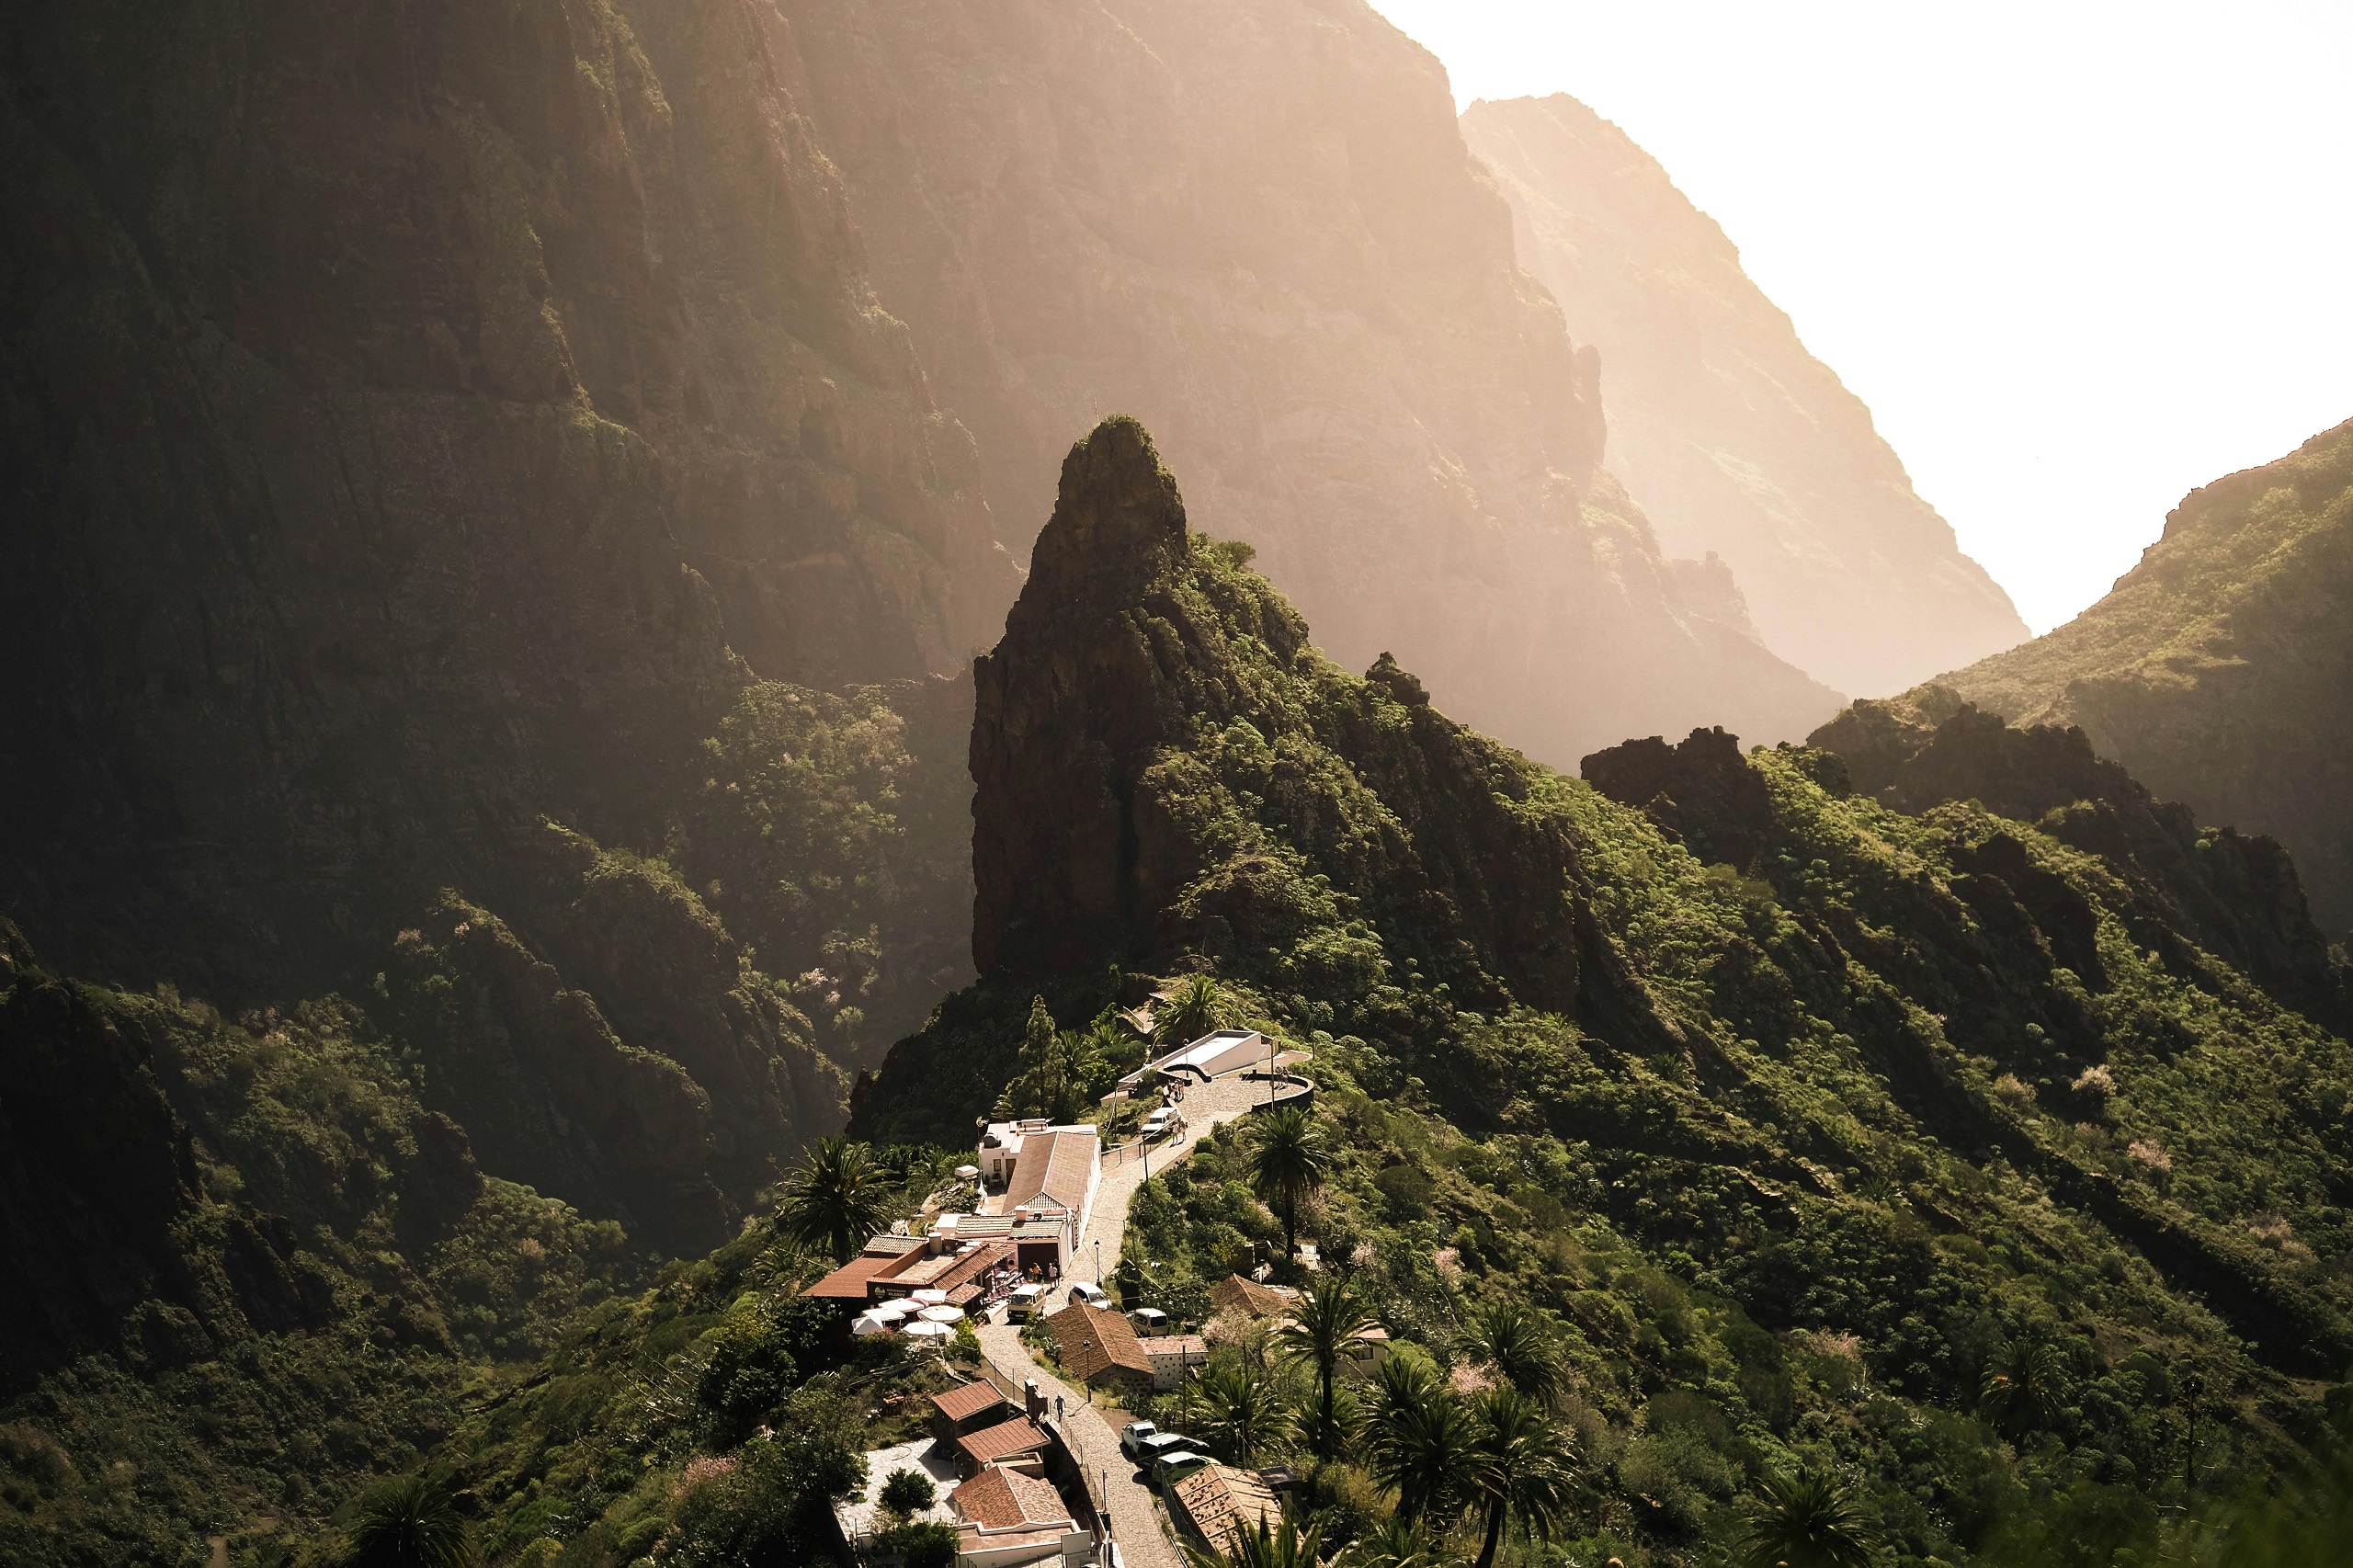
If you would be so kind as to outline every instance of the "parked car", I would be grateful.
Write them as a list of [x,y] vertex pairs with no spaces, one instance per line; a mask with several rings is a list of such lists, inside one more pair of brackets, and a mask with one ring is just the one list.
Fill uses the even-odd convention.
[[1151,1475],[1154,1484],[1165,1488],[1212,1462],[1209,1457],[1186,1447],[1179,1447],[1172,1451],[1157,1456],[1153,1462]]
[[1146,1468],[1152,1467],[1161,1456],[1192,1450],[1194,1447],[1192,1439],[1179,1434],[1163,1432],[1144,1439],[1136,1457],[1136,1463]]
[[1147,1142],[1156,1142],[1172,1135],[1186,1126],[1182,1115],[1172,1108],[1164,1107],[1152,1112],[1144,1118],[1140,1130],[1141,1137]]
[[1112,1305],[1109,1294],[1098,1285],[1079,1280],[1069,1287],[1069,1299],[1074,1302],[1080,1302],[1096,1309],[1108,1309]]
[[1128,1425],[1120,1429],[1120,1441],[1122,1451],[1132,1459],[1142,1460],[1142,1444],[1158,1435],[1156,1424],[1146,1421],[1139,1421]]

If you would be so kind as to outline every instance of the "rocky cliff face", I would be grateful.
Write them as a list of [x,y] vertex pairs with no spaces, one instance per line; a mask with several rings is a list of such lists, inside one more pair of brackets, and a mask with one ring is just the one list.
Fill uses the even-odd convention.
[[2313,920],[2296,866],[2276,840],[2227,827],[2201,828],[2188,805],[2159,800],[2120,766],[2097,756],[2083,729],[2039,725],[2015,727],[1962,701],[1947,688],[1931,685],[1912,699],[1859,702],[1814,734],[1810,743],[1836,754],[1856,787],[1903,811],[1919,812],[1949,801],[1976,801],[2004,816],[2033,823],[2057,839],[2101,856],[2134,884],[2136,935],[2177,968],[2195,971],[2218,956],[2273,990],[2282,1001],[2342,1033],[2353,1025],[2347,971]]
[[[781,974],[828,974],[827,941],[872,947],[897,933],[875,897],[804,885],[790,930],[759,914],[777,880],[740,877],[704,796],[735,788],[745,760],[710,757],[760,676],[835,685],[953,671],[994,632],[1018,575],[993,541],[971,442],[929,400],[905,330],[877,307],[837,176],[809,139],[788,30],[769,8],[715,0],[641,11],[592,0],[351,6],[267,22],[204,0],[127,0],[74,13],[12,10],[0,34],[0,473],[12,520],[0,542],[0,723],[12,760],[0,785],[0,896],[59,964],[142,985],[164,977],[234,1006],[366,985],[448,888],[557,979],[531,983],[688,1078],[674,1123],[661,1162],[706,1146],[711,1162],[676,1176],[709,1201],[647,1187],[621,1204],[632,1216],[698,1214],[672,1241],[699,1240],[794,1144],[838,1119],[838,1080],[819,1048],[855,1048],[858,985],[813,984],[809,1008],[779,1001],[713,908],[745,911]],[[552,1103],[587,1166],[627,1165],[593,1095]],[[608,849],[678,850],[697,886],[658,891],[605,872]],[[847,779],[881,825],[906,778]],[[938,938],[918,937],[920,983],[942,971]],[[961,741],[932,749],[954,778]]]
[[1609,436],[1608,461],[1651,520],[1665,551],[1696,557],[1712,551],[1733,569],[1766,645],[1820,680],[1847,691],[1875,695],[1897,692],[1938,670],[2022,641],[2029,634],[2000,586],[1958,549],[1950,528],[1918,496],[1860,401],[1803,347],[1788,318],[1745,277],[1733,244],[1622,131],[1573,98],[1477,102],[1461,116],[1462,135],[1510,202],[1521,260],[1558,300],[1573,338],[1599,348]]
[[1285,906],[1257,860],[1273,846],[1245,847],[1215,830],[1222,784],[1188,754],[1229,748],[1255,758],[1274,809],[1312,859],[1343,866],[1329,896],[1393,915],[1467,1002],[1516,996],[1563,1012],[1614,1007],[1631,988],[1580,910],[1586,885],[1573,845],[1557,826],[1513,811],[1518,758],[1438,713],[1417,680],[1384,653],[1365,680],[1348,679],[1310,647],[1302,618],[1189,529],[1176,483],[1138,423],[1108,420],[1067,456],[1055,512],[1039,539],[1031,576],[999,646],[980,662],[972,753],[975,796],[975,959],[985,980],[1032,983],[1116,963],[1152,969],[1192,954],[1209,960],[1288,952],[1312,925],[1311,912]]
[[2020,723],[2079,726],[2101,756],[2114,759],[2160,795],[2186,802],[2200,819],[2275,837],[2295,856],[2321,926],[2340,941],[2353,926],[2353,832],[2344,809],[2353,762],[2353,423],[2321,435],[2279,461],[2222,479],[2188,496],[2167,517],[2163,536],[2101,601],[2048,636],[1938,678],[1961,698]]
[[1514,261],[1509,213],[1465,152],[1438,63],[1357,0],[1205,0],[1090,7],[787,0],[818,137],[843,169],[883,304],[910,325],[940,401],[975,435],[983,483],[997,517],[1044,517],[1070,435],[1121,409],[1142,417],[1186,473],[1196,523],[1256,546],[1261,566],[1311,616],[1334,656],[1359,669],[1391,648],[1450,710],[1556,762],[1630,733],[1717,720],[1766,736],[1794,735],[1833,706],[1826,692],[1759,647],[1724,585],[1674,570],[1638,509],[1603,467],[1594,356],[1573,346],[1552,301]]

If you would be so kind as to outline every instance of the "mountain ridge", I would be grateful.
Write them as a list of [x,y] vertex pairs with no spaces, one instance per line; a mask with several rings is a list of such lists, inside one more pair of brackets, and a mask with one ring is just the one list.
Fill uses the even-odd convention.
[[1866,697],[1897,692],[1961,660],[1996,651],[2030,635],[1998,585],[1959,548],[1950,528],[1920,498],[1861,401],[1803,347],[1790,319],[1747,278],[1732,241],[1677,189],[1667,173],[1618,128],[1565,94],[1472,104],[1461,117],[1465,137],[1509,199],[1523,263],[1546,284],[1578,339],[1600,350],[1612,463],[1676,554],[1721,556],[1741,582],[1763,642],[1828,685]]
[[2296,856],[2320,923],[2340,942],[2353,926],[2353,845],[2337,809],[2353,750],[2342,699],[2353,677],[2353,423],[2317,435],[2289,456],[2201,486],[2167,515],[2164,534],[2099,602],[2047,636],[1938,677],[1934,684],[2015,722],[2080,727],[2101,756],[2112,758],[2160,793],[2187,801],[2202,819],[2275,837]]

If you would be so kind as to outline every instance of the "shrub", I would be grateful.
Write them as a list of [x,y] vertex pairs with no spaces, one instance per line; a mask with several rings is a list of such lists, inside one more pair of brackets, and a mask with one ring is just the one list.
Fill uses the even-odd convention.
[[928,1476],[910,1468],[896,1471],[887,1479],[880,1492],[879,1501],[884,1508],[897,1514],[910,1515],[933,1506],[937,1494],[935,1485]]

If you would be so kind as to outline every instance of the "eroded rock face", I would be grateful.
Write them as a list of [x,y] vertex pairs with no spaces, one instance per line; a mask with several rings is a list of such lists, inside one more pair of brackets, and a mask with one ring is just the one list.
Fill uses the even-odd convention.
[[[2295,863],[2276,839],[2201,825],[2189,805],[2160,800],[2123,767],[2097,755],[2084,728],[2040,724],[2015,727],[1933,684],[1900,700],[1859,702],[1813,735],[1811,743],[1845,759],[1855,787],[1902,811],[1918,812],[1946,801],[1976,801],[1998,814],[2029,822],[2073,846],[2103,856],[2139,884],[2148,903],[2136,926],[2147,945],[2187,971],[2201,962],[2179,933],[2246,971],[2287,1003],[2335,1029],[2353,1022],[2345,971],[2312,916]],[[2085,940],[2077,940],[2075,961],[2097,965]]]
[[788,38],[760,9],[710,1],[630,15],[589,2],[507,8],[417,3],[331,10],[301,26],[254,28],[192,0],[10,17],[5,151],[7,426],[0,441],[15,518],[0,553],[0,645],[11,671],[0,718],[27,767],[10,770],[0,894],[65,962],[157,962],[225,991],[317,973],[336,945],[381,938],[402,901],[498,876],[511,841],[551,814],[619,839],[659,818],[671,767],[750,673],[828,684],[949,671],[994,633],[1017,576],[993,541],[969,443],[930,403],[904,330],[875,309],[839,185],[795,112]]
[[1763,778],[1746,764],[1736,737],[1719,728],[1694,730],[1683,743],[1671,746],[1658,736],[1631,741],[1581,759],[1580,775],[1606,796],[1640,810],[1705,860],[1745,869],[1763,843],[1771,823],[1771,802]]
[[[758,676],[831,687],[953,672],[997,631],[1018,574],[994,540],[971,441],[931,401],[905,329],[877,307],[839,178],[810,137],[790,33],[771,7],[708,0],[650,8],[568,0],[486,6],[410,0],[259,19],[210,0],[127,0],[64,13],[16,7],[0,26],[0,473],[11,517],[0,538],[1,901],[63,969],[145,986],[160,977],[237,1009],[336,990],[364,996],[403,932],[458,899],[511,946],[476,977],[504,1019],[452,1037],[546,1072],[547,1106],[484,1069],[481,1099],[443,1106],[595,1212],[629,1214],[661,1245],[699,1247],[802,1139],[838,1123],[842,1085],[803,1017],[760,977],[711,904],[748,908],[722,834],[690,859],[699,888],[659,886],[615,856],[668,847],[691,801],[727,787],[700,748]],[[757,920],[767,962],[813,971],[824,943],[896,941],[881,895]],[[920,975],[960,974],[919,929]],[[583,865],[550,869],[549,833],[569,834]],[[868,1006],[920,1018],[904,983]],[[828,1013],[829,1041],[852,1038],[849,1003]],[[647,1082],[597,1074],[641,1058]],[[926,750],[961,772],[961,741]]]
[[[1572,342],[1546,292],[1514,262],[1510,214],[1465,150],[1438,63],[1358,0],[1199,0],[1097,6],[786,0],[819,138],[843,168],[884,305],[910,325],[938,397],[975,436],[984,486],[999,520],[1044,517],[1070,437],[1115,411],[1142,418],[1186,482],[1195,526],[1245,542],[1338,661],[1359,670],[1391,649],[1449,711],[1558,765],[1627,733],[1719,722],[1762,739],[1792,738],[1836,709],[1835,697],[1758,645],[1731,584],[1705,571],[1678,572],[1603,463],[1597,359]],[[1027,526],[1001,523],[1017,551]]]
[[1620,130],[1566,95],[1473,104],[1461,118],[1466,142],[1491,169],[1512,210],[1521,259],[1559,301],[1573,336],[1600,351],[1610,433],[1609,463],[1656,527],[1663,547],[1677,555],[1717,556],[1732,569],[1764,644],[1829,686],[1868,695],[1899,691],[1940,669],[2024,641],[2029,634],[2000,586],[1957,546],[1951,528],[1917,494],[1861,402],[1803,347],[1788,318],[1745,275],[1734,245]]

